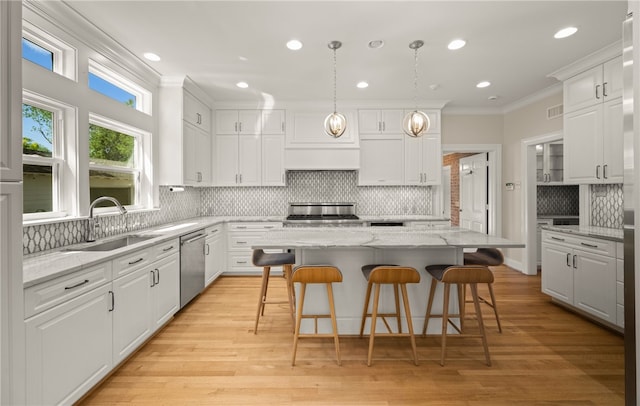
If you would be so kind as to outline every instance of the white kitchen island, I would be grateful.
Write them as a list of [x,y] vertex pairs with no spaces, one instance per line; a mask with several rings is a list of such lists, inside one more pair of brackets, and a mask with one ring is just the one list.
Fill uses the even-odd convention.
[[[297,265],[317,265],[324,264],[336,266],[342,271],[344,282],[333,284],[339,335],[358,335],[360,326],[367,283],[360,270],[364,264],[383,263],[415,267],[421,274],[420,284],[407,284],[414,328],[416,332],[422,331],[430,281],[430,277],[425,270],[425,266],[435,264],[462,264],[464,248],[523,248],[524,244],[459,228],[438,229],[415,227],[411,228],[399,227],[395,228],[381,227],[356,228],[312,227],[308,228],[287,228],[269,231],[252,245],[252,249],[288,249],[295,250]],[[304,313],[328,313],[328,305],[324,286],[312,285],[307,288]],[[380,312],[392,311],[394,304],[392,286],[383,286],[380,302]],[[427,331],[437,335],[441,330],[441,320],[432,318]],[[441,313],[442,284],[434,301],[434,313]],[[328,319],[319,319],[319,332],[331,332],[331,327]],[[458,313],[455,288],[452,292],[450,312]],[[313,330],[312,320],[303,320],[302,330],[309,332]],[[383,332],[387,330],[379,319],[376,331]],[[370,331],[367,323],[365,332]]]

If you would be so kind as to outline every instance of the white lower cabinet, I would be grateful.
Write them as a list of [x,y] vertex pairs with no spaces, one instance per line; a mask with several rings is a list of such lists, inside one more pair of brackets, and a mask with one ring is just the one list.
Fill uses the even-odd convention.
[[227,233],[227,265],[225,273],[234,275],[261,274],[261,269],[252,265],[252,242],[261,238],[265,233],[271,229],[283,227],[281,222],[243,222],[241,223],[229,223]]
[[175,313],[179,310],[180,300],[180,258],[177,252],[168,257],[154,263],[151,275],[151,298],[153,311],[152,316],[152,330],[155,331],[161,327],[172,318]]
[[542,235],[542,291],[547,294],[559,300],[613,325],[617,324],[616,263],[616,244],[610,241],[571,235],[543,230]]
[[223,237],[223,225],[218,225],[216,226],[210,227],[205,230],[206,235],[205,246],[205,286],[208,286],[224,272],[224,266],[226,261],[225,240]]
[[26,376],[27,382],[26,403],[32,405],[71,404],[80,398],[94,385],[107,375],[114,365],[112,358],[112,329],[110,308],[112,303],[111,284],[106,284],[25,320],[26,336]]

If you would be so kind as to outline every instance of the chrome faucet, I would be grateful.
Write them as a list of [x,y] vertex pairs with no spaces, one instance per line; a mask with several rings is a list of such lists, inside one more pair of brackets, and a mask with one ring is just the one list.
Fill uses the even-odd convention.
[[116,199],[112,197],[107,196],[103,196],[95,199],[91,204],[89,209],[88,226],[88,234],[86,240],[87,242],[91,242],[95,241],[95,229],[98,225],[96,224],[95,219],[93,213],[94,208],[99,202],[109,201],[113,203],[117,206],[119,210],[121,215],[128,213],[124,206]]

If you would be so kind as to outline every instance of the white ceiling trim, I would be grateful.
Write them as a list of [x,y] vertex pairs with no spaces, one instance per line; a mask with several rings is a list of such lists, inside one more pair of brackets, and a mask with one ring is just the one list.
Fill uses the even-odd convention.
[[505,114],[515,111],[548,97],[563,92],[563,83],[558,83],[546,88],[541,90],[533,94],[516,101],[507,105],[502,109],[502,113]]

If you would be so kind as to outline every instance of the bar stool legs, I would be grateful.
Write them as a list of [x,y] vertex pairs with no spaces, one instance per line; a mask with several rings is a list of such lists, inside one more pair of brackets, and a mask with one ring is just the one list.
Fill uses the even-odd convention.
[[[262,250],[254,250],[252,259],[255,266],[259,266],[263,268],[260,294],[259,295],[254,330],[254,334],[257,334],[258,326],[260,317],[264,315],[265,304],[288,304],[292,324],[292,328],[295,324],[295,295],[293,289],[293,285],[291,281],[292,266],[295,262],[295,256],[291,253],[266,253]],[[267,300],[267,293],[271,268],[274,266],[283,266],[283,275],[286,280],[287,292],[287,301]]]

